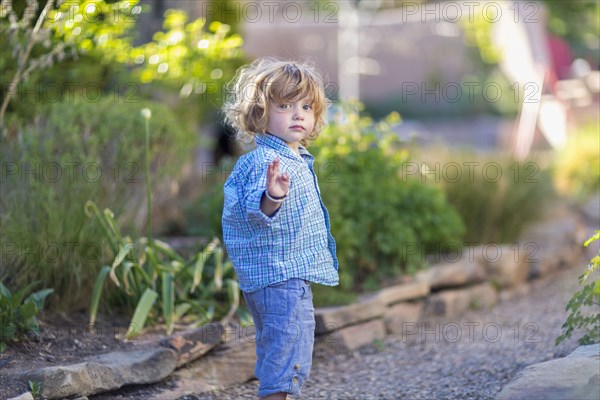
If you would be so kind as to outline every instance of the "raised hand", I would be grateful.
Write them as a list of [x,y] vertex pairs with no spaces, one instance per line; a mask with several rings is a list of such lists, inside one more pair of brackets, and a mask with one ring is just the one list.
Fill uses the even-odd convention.
[[278,157],[277,157],[269,164],[267,172],[267,182],[266,184],[269,195],[276,198],[284,196],[288,193],[290,184],[290,177],[288,173],[279,174],[279,164],[280,162]]

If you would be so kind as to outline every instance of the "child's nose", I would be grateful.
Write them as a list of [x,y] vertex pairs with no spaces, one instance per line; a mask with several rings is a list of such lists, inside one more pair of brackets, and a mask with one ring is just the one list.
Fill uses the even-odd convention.
[[303,113],[302,115],[303,110],[302,107],[296,107],[294,110],[294,118],[297,119],[303,119]]

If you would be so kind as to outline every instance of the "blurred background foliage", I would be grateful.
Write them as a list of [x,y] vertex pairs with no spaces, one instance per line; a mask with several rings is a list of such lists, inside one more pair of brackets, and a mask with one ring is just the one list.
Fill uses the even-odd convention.
[[[144,228],[146,213],[142,169],[143,129],[139,111],[146,106],[152,110],[152,172],[157,206],[171,199],[170,194],[201,140],[199,126],[215,121],[225,94],[222,89],[245,59],[242,50],[243,38],[234,14],[225,13],[226,20],[192,20],[181,10],[166,10],[162,29],[147,43],[136,44],[138,16],[150,10],[138,1],[84,0],[53,6],[39,35],[31,38],[31,30],[47,1],[19,0],[3,3],[0,15],[0,68],[8,80],[22,67],[24,77],[8,108],[5,134],[0,138],[2,161],[16,166],[16,173],[2,176],[0,206],[0,222],[3,253],[1,281],[17,289],[38,280],[55,291],[49,303],[62,310],[87,304],[101,265],[115,256],[95,223],[84,215],[84,203],[93,198],[100,208],[113,209],[123,232],[135,234]],[[518,163],[502,153],[426,148],[400,141],[394,130],[402,122],[389,104],[362,109],[355,105],[339,104],[342,113],[350,110],[348,119],[333,113],[331,124],[309,150],[315,155],[322,194],[331,216],[332,232],[337,241],[342,287],[315,289],[316,305],[337,304],[352,301],[360,290],[372,290],[425,267],[423,256],[407,251],[406,244],[416,244],[424,254],[468,241],[486,242],[513,241],[527,224],[535,221],[558,194],[583,199],[599,191],[598,123],[591,123],[579,129],[552,162],[536,158]],[[551,31],[568,40],[576,56],[597,60],[598,47],[590,42],[597,41],[599,4],[595,1],[568,2],[547,0]],[[221,238],[222,186],[236,159],[228,156],[199,182],[201,197],[183,199],[187,234]],[[471,24],[462,25],[474,66],[464,80],[508,84],[498,70],[498,55],[491,44],[489,23],[478,18]],[[478,173],[471,182],[466,175],[454,183],[423,181],[421,174],[402,175],[408,163],[431,166],[445,161],[495,163],[514,174],[493,182]],[[66,163],[99,166],[102,178],[93,182],[75,168],[76,178],[52,182],[19,175],[29,167],[57,165],[67,174]],[[516,113],[518,102],[507,96],[505,102],[487,103],[482,99],[452,107],[460,115],[483,112],[510,116]],[[33,45],[30,58],[19,65],[31,39]],[[404,1],[385,1],[380,7],[400,7]],[[433,116],[431,110],[414,110],[415,115]],[[12,4],[16,19],[12,21],[5,4]],[[5,99],[9,85],[0,85],[0,95]],[[524,182],[535,167],[535,182]],[[432,73],[430,85],[439,81],[439,77]],[[70,252],[68,242],[81,244]],[[49,169],[40,175],[53,177]],[[235,2],[212,0],[221,4]]]
[[600,125],[597,119],[583,122],[578,129],[569,136],[567,143],[564,149],[556,154],[556,158],[553,167],[555,185],[561,194],[574,198],[576,201],[583,202],[591,196],[600,192]]
[[476,152],[472,149],[453,149],[440,145],[415,151],[414,160],[418,167],[421,180],[434,183],[446,194],[449,203],[460,215],[466,226],[465,242],[475,244],[500,243],[511,243],[519,239],[520,234],[529,224],[541,220],[556,198],[550,167],[544,158],[517,161],[508,154]]
[[[132,44],[136,36],[136,24],[140,14],[147,11],[136,1],[115,1],[85,0],[78,2],[65,2],[48,13],[44,25],[44,38],[32,48],[31,64],[55,47],[65,48],[60,55],[37,64],[26,76],[18,91],[18,97],[9,106],[9,113],[18,121],[31,120],[34,115],[34,105],[43,102],[69,101],[74,97],[82,97],[92,101],[101,97],[124,97],[131,102],[139,102],[145,99],[160,99],[168,102],[183,123],[191,130],[212,119],[222,102],[221,88],[243,61],[240,36],[232,33],[227,25],[214,21],[207,27],[203,18],[188,22],[186,13],[178,10],[165,11],[164,30],[155,34],[152,41],[138,46]],[[11,34],[2,35],[0,50],[0,65],[6,76],[13,76],[18,64],[14,51],[16,43],[24,43],[29,39],[26,27],[12,29],[7,18],[1,18],[2,30]],[[26,10],[26,0],[13,2],[13,10],[21,17]],[[0,93],[4,99],[8,85],[3,85]],[[37,1],[42,6],[47,2]],[[38,7],[37,16],[43,7]]]

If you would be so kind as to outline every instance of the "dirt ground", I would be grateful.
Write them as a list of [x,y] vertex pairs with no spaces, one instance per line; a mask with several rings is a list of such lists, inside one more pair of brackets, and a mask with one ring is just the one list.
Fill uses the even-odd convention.
[[9,343],[7,350],[0,354],[0,398],[3,399],[18,395],[28,390],[28,386],[11,378],[13,374],[32,369],[76,363],[88,356],[97,355],[117,350],[123,350],[135,348],[139,341],[127,342],[119,338],[127,330],[128,320],[124,317],[117,316],[105,317],[98,320],[93,329],[89,329],[89,316],[86,312],[80,311],[69,314],[43,313],[39,316],[41,334],[37,337],[31,333],[25,340],[15,343]]

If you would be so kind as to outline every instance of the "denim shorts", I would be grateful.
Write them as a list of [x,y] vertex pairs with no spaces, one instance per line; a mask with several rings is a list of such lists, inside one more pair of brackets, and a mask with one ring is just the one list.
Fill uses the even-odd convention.
[[244,293],[246,303],[252,315],[256,329],[256,348],[257,360],[255,370],[255,374],[259,381],[258,397],[263,397],[273,393],[284,392],[296,396],[301,395],[301,388],[307,379],[311,369],[315,324],[312,292],[310,282],[300,279],[292,279],[271,285],[254,292]]

